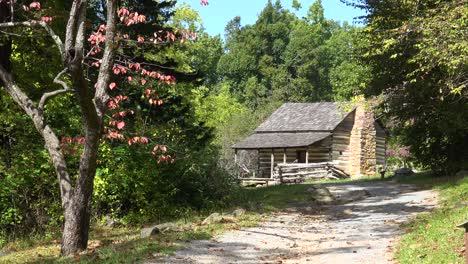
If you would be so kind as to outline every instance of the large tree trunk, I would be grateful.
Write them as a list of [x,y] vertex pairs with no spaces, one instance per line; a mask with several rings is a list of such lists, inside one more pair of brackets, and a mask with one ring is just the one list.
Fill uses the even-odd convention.
[[65,198],[67,206],[64,209],[64,213],[65,223],[63,232],[61,254],[65,256],[73,254],[82,250],[86,249],[87,245],[90,225],[90,213],[94,179],[96,170],[96,164],[100,135],[100,129],[88,129],[86,139],[85,148],[80,161],[80,170],[78,179],[70,197],[62,197],[62,201]]
[[[44,139],[46,148],[50,155],[59,180],[62,204],[65,219],[61,254],[65,256],[74,254],[86,249],[90,225],[90,210],[99,144],[102,132],[103,120],[108,97],[107,90],[110,80],[110,75],[114,62],[115,52],[118,46],[115,40],[117,17],[117,0],[107,0],[107,19],[106,42],[95,91],[89,87],[90,83],[86,79],[83,63],[86,38],[85,36],[87,0],[74,0],[72,6],[66,30],[66,38],[64,43],[45,22],[37,22],[33,24],[29,22],[16,23],[3,23],[3,27],[28,26],[26,27],[42,26],[55,41],[60,51],[66,69],[57,75],[53,83],[62,85],[64,89],[43,94],[38,104],[34,103],[27,95],[14,81],[9,69],[9,60],[11,53],[11,43],[0,47],[0,80],[7,92],[32,120],[37,130]],[[84,130],[85,143],[79,166],[79,174],[75,184],[71,181],[59,139],[45,120],[44,113],[44,107],[47,100],[52,97],[72,90],[74,91],[81,111]],[[0,23],[10,18],[11,9],[4,9],[11,6],[5,1],[0,1]],[[60,77],[65,73],[70,73],[73,89],[69,88],[66,82],[60,81]]]
[[[64,227],[61,254],[65,256],[73,254],[82,250],[86,249],[87,245],[90,225],[90,211],[93,188],[93,183],[96,171],[97,157],[102,130],[104,114],[106,107],[106,103],[108,96],[106,90],[110,81],[110,74],[114,61],[116,46],[115,40],[117,1],[113,0],[107,0],[107,16],[106,44],[98,77],[96,90],[94,94],[85,78],[82,61],[83,57],[83,47],[85,40],[85,31],[86,9],[82,7],[87,1],[81,0],[81,9],[77,4],[75,9],[72,6],[71,17],[74,17],[73,13],[76,9],[79,18],[75,21],[69,21],[67,28],[67,35],[66,46],[68,66],[73,82],[74,89],[77,96],[82,115],[83,124],[85,129],[85,144],[83,153],[80,160],[79,176],[70,197],[62,197],[62,199],[70,199],[65,203],[69,205],[64,208],[65,223]],[[72,40],[67,36],[72,36],[71,31],[76,32],[74,45]]]

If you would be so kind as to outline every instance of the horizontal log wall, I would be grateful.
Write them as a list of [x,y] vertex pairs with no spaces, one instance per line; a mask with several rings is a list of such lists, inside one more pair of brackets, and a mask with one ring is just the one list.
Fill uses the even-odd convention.
[[307,147],[297,148],[293,148],[267,149],[263,149],[259,150],[259,165],[260,175],[263,175],[263,177],[267,177],[270,175],[271,165],[271,156],[272,150],[274,153],[274,166],[284,162],[284,154],[286,154],[286,163],[294,163],[297,159],[297,151],[308,151],[308,163],[326,162],[330,160],[330,155],[331,141],[330,137],[323,140],[306,148]]
[[352,112],[336,127],[333,134],[332,157],[333,161],[336,165],[334,166],[340,169],[349,174],[350,172],[349,168],[350,164],[351,155],[352,155],[350,148],[350,141],[351,131],[354,125],[355,112]]
[[385,166],[386,162],[386,139],[385,135],[386,134],[382,135],[377,134],[376,141],[376,153],[377,165]]

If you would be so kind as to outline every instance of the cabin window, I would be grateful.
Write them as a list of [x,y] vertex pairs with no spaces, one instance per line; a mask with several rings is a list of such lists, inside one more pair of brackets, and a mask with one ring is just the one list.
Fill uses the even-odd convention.
[[343,151],[339,151],[339,154],[342,155],[343,155]]
[[304,150],[298,150],[296,153],[296,158],[298,163],[306,163],[306,151]]

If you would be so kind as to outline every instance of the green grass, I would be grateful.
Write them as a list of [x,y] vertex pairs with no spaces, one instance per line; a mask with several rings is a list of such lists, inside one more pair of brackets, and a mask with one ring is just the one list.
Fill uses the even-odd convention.
[[177,222],[185,231],[179,232],[170,232],[147,239],[139,239],[140,228],[118,228],[112,229],[98,226],[94,226],[91,231],[89,245],[87,250],[74,258],[59,258],[60,248],[60,234],[47,238],[24,239],[9,243],[3,248],[13,253],[0,258],[0,263],[110,263],[137,263],[149,259],[169,254],[181,247],[184,242],[199,239],[208,239],[225,231],[256,226],[266,217],[265,213],[284,209],[289,205],[308,201],[312,198],[306,191],[312,184],[302,184],[298,185],[280,185],[261,188],[242,188],[237,191],[234,197],[235,203],[224,211],[229,211],[234,208],[239,207],[245,208],[248,213],[237,218],[234,223],[221,223],[204,226],[199,225],[204,216],[193,216],[188,219],[189,224],[185,224],[186,218]]
[[250,211],[255,211],[260,213],[281,210],[292,204],[295,204],[310,201],[311,197],[307,190],[313,184],[296,184],[292,185],[276,185],[259,188],[242,188],[236,196],[238,205]]
[[415,184],[425,188],[436,189],[439,193],[439,208],[428,214],[424,214],[420,215],[407,225],[404,226],[407,232],[402,238],[397,247],[396,259],[402,264],[409,263],[461,263],[465,263],[464,256],[461,251],[463,246],[463,237],[464,231],[454,227],[457,225],[468,220],[468,177],[463,178],[445,177],[433,177],[428,173],[422,173],[406,179],[402,182]]
[[177,223],[185,230],[178,232],[169,232],[149,238],[141,239],[139,235],[140,229],[134,228],[118,228],[114,229],[102,227],[94,227],[91,232],[87,250],[81,254],[72,258],[65,258],[59,257],[60,247],[58,240],[34,240],[34,242],[27,240],[17,241],[9,244],[4,248],[12,252],[8,255],[0,258],[0,263],[113,263],[137,263],[149,259],[169,254],[181,247],[183,242],[199,239],[208,239],[227,230],[238,229],[257,225],[261,220],[260,214],[248,213],[237,218],[235,223],[214,224],[205,226],[197,225],[203,218],[196,217],[192,218],[195,224],[186,225],[181,221]]

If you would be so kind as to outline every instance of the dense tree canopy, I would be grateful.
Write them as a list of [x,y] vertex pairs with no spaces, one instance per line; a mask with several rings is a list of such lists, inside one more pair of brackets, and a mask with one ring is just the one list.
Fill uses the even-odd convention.
[[355,1],[354,4],[367,10],[369,14],[364,18],[367,24],[364,31],[365,45],[361,47],[361,59],[372,67],[372,80],[365,90],[366,95],[382,95],[382,107],[394,126],[394,132],[399,135],[403,144],[411,147],[411,151],[420,163],[440,172],[451,172],[467,165],[468,121],[468,93],[467,84],[468,38],[466,30],[468,14],[468,9],[464,1]]
[[255,24],[242,26],[240,16],[231,20],[226,27],[226,40],[225,51],[218,64],[218,73],[222,81],[231,87],[230,91],[236,99],[254,110],[272,101],[280,102],[289,101],[326,101],[334,98],[349,99],[360,87],[364,86],[368,77],[368,68],[360,65],[355,61],[354,48],[358,45],[357,28],[346,23],[341,25],[324,17],[321,1],[316,1],[310,7],[305,18],[299,18],[292,12],[282,6],[278,0],[274,3],[269,1],[260,14]]

